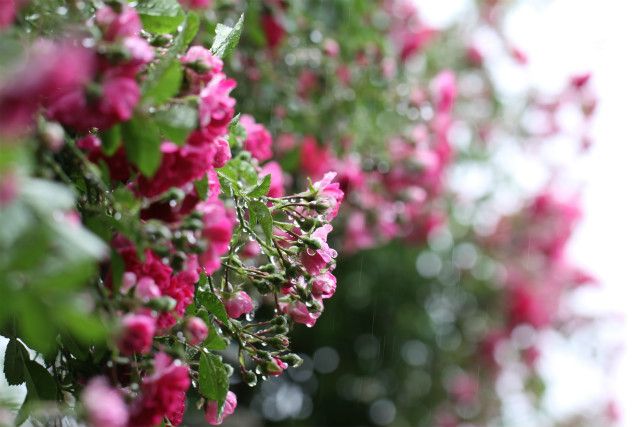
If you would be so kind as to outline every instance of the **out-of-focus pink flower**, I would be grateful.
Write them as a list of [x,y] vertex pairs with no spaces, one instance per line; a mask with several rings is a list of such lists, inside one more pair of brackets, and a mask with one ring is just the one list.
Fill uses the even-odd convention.
[[193,302],[194,292],[194,285],[199,279],[197,264],[194,259],[194,255],[185,262],[185,269],[172,276],[168,287],[160,288],[162,295],[171,297],[176,301],[176,305],[172,312],[164,313],[159,316],[157,322],[157,326],[161,329],[167,329],[173,326],[176,322],[176,316],[181,317],[189,305]]
[[317,143],[316,139],[310,136],[308,136],[303,139],[300,150],[300,160],[302,169],[314,179],[327,172],[330,166],[331,154],[328,146],[322,146]]
[[19,192],[18,183],[18,179],[15,173],[9,170],[0,175],[0,207],[7,206],[13,202],[17,197]]
[[320,274],[327,266],[337,255],[336,251],[328,246],[327,241],[326,242],[328,233],[332,231],[333,227],[328,223],[317,229],[311,234],[311,238],[315,240],[321,248],[315,249],[307,248],[301,255],[301,261],[306,270],[313,275]]
[[250,313],[254,309],[253,305],[253,301],[247,293],[243,291],[239,291],[230,296],[228,299],[224,301],[225,308],[229,317],[234,318],[234,319],[240,317],[241,315]]
[[518,47],[513,46],[509,48],[509,52],[511,56],[519,65],[523,65],[523,66],[528,64],[528,57],[526,53]]
[[210,7],[211,5],[211,0],[179,0],[179,3],[184,7],[188,9],[206,9]]
[[303,99],[307,99],[311,93],[318,85],[318,78],[315,72],[304,68],[298,77],[297,86],[297,92],[299,97]]
[[272,147],[272,138],[270,133],[262,124],[256,123],[254,117],[245,114],[240,117],[239,123],[243,126],[246,131],[246,138],[244,142],[244,149],[250,152],[254,158],[260,161],[266,160],[272,156],[271,145]]
[[285,193],[284,185],[285,181],[284,174],[278,162],[274,161],[271,161],[262,166],[262,169],[259,176],[263,177],[269,175],[271,176],[270,181],[270,187],[267,196],[275,198],[283,197]]
[[320,181],[314,183],[313,186],[316,191],[318,191],[318,201],[326,204],[328,208],[326,216],[329,221],[333,220],[337,215],[344,197],[344,194],[338,183],[333,181],[337,174],[336,172],[327,172]]
[[253,258],[261,254],[261,247],[259,243],[253,240],[250,240],[244,244],[239,254],[244,258]]
[[312,278],[312,294],[317,298],[321,298],[323,299],[330,298],[334,295],[336,288],[336,278],[331,272],[327,272]]
[[535,328],[542,328],[551,324],[551,309],[543,298],[525,285],[512,287],[507,294],[507,307],[509,323],[512,327],[522,324],[528,324]]
[[185,406],[186,392],[190,385],[189,368],[174,361],[164,353],[158,353],[154,359],[154,373],[146,376],[142,379],[140,396],[131,405],[129,427],[149,427],[159,425],[165,416],[169,418],[173,426],[181,424]]
[[267,374],[275,377],[279,376],[288,368],[288,364],[284,362],[280,359],[278,357],[274,357],[267,365]]
[[591,74],[590,72],[587,72],[583,73],[574,75],[570,78],[570,82],[572,86],[576,89],[581,89],[585,86],[587,85],[591,78]]
[[140,19],[135,9],[126,4],[122,4],[120,13],[116,12],[111,6],[104,6],[96,11],[96,22],[102,31],[104,40],[113,41],[117,39],[132,36],[136,36],[140,33],[142,26]]
[[152,278],[148,277],[143,277],[136,283],[135,293],[136,297],[143,301],[147,301],[151,299],[156,298],[161,296],[161,292],[159,288]]
[[127,426],[128,416],[128,412],[122,396],[117,390],[110,386],[105,377],[94,377],[89,382],[83,391],[81,396],[81,400],[87,414],[88,420],[91,426],[96,427],[123,427]]
[[272,49],[276,48],[280,45],[286,34],[284,27],[283,27],[272,13],[268,12],[261,15],[261,21],[262,29],[266,39],[268,47]]
[[201,46],[193,46],[179,59],[186,67],[186,77],[192,87],[198,89],[211,81],[217,74],[222,72],[223,62],[217,57],[212,55],[209,50]]
[[203,342],[207,338],[208,334],[208,328],[205,322],[201,318],[197,317],[190,317],[186,323],[186,332],[190,345],[197,345]]
[[323,49],[326,55],[332,58],[334,58],[338,56],[340,52],[340,46],[336,40],[329,38],[327,39],[326,39],[323,45]]
[[349,253],[352,253],[358,250],[372,247],[375,243],[375,239],[371,228],[367,223],[365,214],[361,211],[356,211],[348,216],[347,221],[346,230],[345,245],[344,250]]
[[455,74],[450,70],[443,70],[432,80],[432,87],[434,94],[436,110],[441,113],[451,113],[457,93],[457,90]]
[[465,373],[460,373],[462,374],[455,375],[448,384],[448,390],[454,400],[464,405],[470,405],[475,402],[478,396],[480,386],[477,378],[475,378]]
[[122,320],[122,330],[118,342],[118,347],[121,353],[128,356],[137,353],[148,353],[151,349],[154,333],[155,335],[155,319],[145,314],[126,314]]
[[403,62],[406,61],[415,55],[431,41],[437,33],[437,31],[429,27],[425,26],[415,31],[406,31],[401,35],[400,53],[400,57]]
[[14,21],[17,10],[17,4],[18,0],[0,0],[0,30],[1,30],[11,25]]
[[472,65],[479,66],[484,62],[484,54],[477,44],[472,44],[467,48],[466,52],[466,56],[468,60]]
[[225,418],[233,414],[237,405],[237,400],[236,396],[232,391],[228,391],[221,414],[218,416],[218,405],[216,401],[210,401],[207,405],[205,416],[208,423],[212,425],[221,425]]

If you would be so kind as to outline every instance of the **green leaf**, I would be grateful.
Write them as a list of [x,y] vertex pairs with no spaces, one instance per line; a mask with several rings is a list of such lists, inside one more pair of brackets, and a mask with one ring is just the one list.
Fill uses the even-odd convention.
[[270,212],[268,207],[263,203],[252,199],[249,203],[250,225],[254,228],[258,224],[260,225],[267,241],[270,242],[272,238],[273,226],[273,219]]
[[25,364],[26,368],[26,374],[25,376],[28,393],[32,396],[39,400],[55,400],[57,396],[57,386],[55,380],[45,368],[45,367],[32,360],[28,360]]
[[200,18],[198,14],[192,11],[187,14],[184,24],[183,22],[183,29],[181,33],[180,39],[175,42],[179,44],[179,50],[182,51],[190,44],[197,34],[199,30],[200,26]]
[[192,106],[183,104],[175,104],[163,109],[154,114],[154,120],[160,132],[160,135],[163,140],[170,140],[178,145],[183,145],[186,138],[198,125],[198,112],[196,108]]
[[198,293],[198,302],[207,309],[207,311],[213,315],[225,325],[229,325],[229,319],[225,308],[223,304],[216,295],[208,292]]
[[145,30],[156,33],[170,33],[175,32],[178,27],[184,20],[184,13],[177,0],[140,0],[136,6],[139,15]]
[[143,97],[143,102],[151,102],[156,105],[159,105],[172,98],[179,92],[182,83],[183,75],[183,69],[181,63],[176,59],[172,59],[158,72],[153,81],[150,81],[148,85],[145,85]]
[[206,173],[202,178],[196,181],[195,182],[195,187],[200,200],[206,200],[208,197],[208,193],[209,185],[208,176]]
[[248,197],[261,197],[265,196],[268,192],[270,188],[271,182],[271,176],[270,174],[263,177],[262,181],[252,188],[247,194]]
[[227,348],[228,344],[226,340],[217,333],[213,327],[210,327],[208,336],[206,340],[204,341],[203,346],[209,350],[216,351],[223,350]]
[[121,144],[121,132],[120,125],[115,125],[110,128],[106,130],[100,132],[99,136],[102,144],[102,149],[107,156],[111,156],[117,151]]
[[242,30],[244,19],[244,14],[242,14],[233,28],[227,26],[221,23],[217,24],[215,31],[215,37],[211,49],[212,53],[222,59],[224,59],[230,55],[238,44]]
[[213,355],[208,353],[202,352],[199,361],[199,391],[206,399],[215,400],[218,404],[220,409],[225,401],[229,386],[229,382],[227,372],[219,355]]
[[127,158],[138,167],[143,174],[148,177],[152,177],[160,165],[162,156],[160,150],[161,139],[158,128],[154,122],[148,117],[136,114],[131,120],[122,124],[122,133],[126,150]]
[[24,357],[26,350],[22,344],[17,339],[14,338],[10,339],[6,348],[4,359],[4,372],[8,385],[18,385],[25,382],[25,374]]

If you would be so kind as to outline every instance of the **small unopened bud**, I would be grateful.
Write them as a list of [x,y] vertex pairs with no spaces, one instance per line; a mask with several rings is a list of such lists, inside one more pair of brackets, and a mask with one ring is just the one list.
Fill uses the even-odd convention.
[[287,325],[287,320],[285,316],[280,315],[275,317],[270,321],[274,325],[283,326]]
[[289,345],[289,341],[287,337],[283,335],[278,335],[274,336],[267,339],[267,343],[277,349],[280,350],[287,348]]
[[151,45],[155,46],[156,47],[163,47],[169,45],[173,39],[173,36],[169,34],[161,34],[154,36],[150,41]]
[[319,201],[314,201],[309,204],[309,207],[317,212],[321,214],[326,212],[330,207],[329,205],[323,202]]
[[176,305],[176,301],[172,298],[167,296],[162,296],[164,297],[155,298],[148,301],[145,305],[148,307],[161,312],[166,312],[170,311],[174,309]]
[[252,371],[243,371],[242,373],[242,377],[244,381],[248,386],[253,387],[257,384],[257,378],[256,374]]
[[321,243],[319,240],[302,236],[300,239],[304,244],[313,249],[317,250],[321,248]]
[[282,361],[295,368],[301,366],[303,362],[303,360],[301,357],[294,353],[289,353],[289,354],[282,356],[281,357]]
[[47,122],[43,127],[41,135],[43,141],[49,149],[55,152],[60,150],[64,144],[64,129],[57,123]]

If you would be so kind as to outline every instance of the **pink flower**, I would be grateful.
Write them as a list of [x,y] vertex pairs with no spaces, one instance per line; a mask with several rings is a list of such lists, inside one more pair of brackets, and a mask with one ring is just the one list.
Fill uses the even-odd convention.
[[17,9],[17,4],[18,0],[0,0],[0,30],[5,28],[11,25],[14,21]]
[[179,3],[184,7],[188,9],[205,9],[209,8],[211,4],[211,0],[179,0]]
[[17,197],[19,193],[18,183],[18,179],[16,175],[13,171],[9,170],[0,175],[0,207],[7,206],[13,202]]
[[103,129],[111,127],[115,123],[128,120],[132,117],[133,111],[139,100],[140,90],[135,80],[128,77],[113,76],[105,78],[98,94],[87,94],[83,88],[77,88],[62,95],[50,104],[47,112],[49,117],[54,119],[65,125],[72,127],[78,131],[83,132],[95,127]]
[[250,313],[254,309],[253,305],[253,301],[247,293],[243,291],[235,292],[228,300],[224,301],[225,308],[229,317],[233,318],[237,318],[244,314]]
[[332,157],[328,147],[319,145],[314,137],[308,136],[303,139],[300,150],[300,156],[301,168],[314,179],[329,170],[331,158]]
[[591,73],[589,72],[584,72],[586,73],[577,74],[572,76],[570,80],[572,86],[576,89],[581,89],[585,86],[587,85],[591,78]]
[[210,401],[207,405],[205,416],[208,423],[212,425],[221,425],[225,418],[233,414],[237,405],[237,400],[236,396],[232,391],[228,391],[224,404],[222,412],[219,416],[218,413],[218,405],[216,401]]
[[186,326],[186,330],[187,336],[191,345],[197,345],[203,342],[207,338],[208,334],[208,328],[205,322],[201,318],[197,317],[192,317],[187,320]]
[[313,184],[314,189],[318,192],[318,201],[327,204],[328,208],[326,215],[327,220],[331,221],[337,216],[339,209],[344,197],[344,194],[337,182],[332,182],[336,176],[336,172],[329,172],[325,174],[321,180]]
[[128,356],[138,353],[148,353],[151,349],[153,338],[155,331],[155,320],[150,316],[143,314],[126,314],[122,321],[122,329],[118,343],[118,347],[121,353]]
[[200,93],[199,115],[201,128],[205,128],[213,135],[221,135],[227,133],[227,126],[233,117],[235,105],[236,101],[228,94],[236,87],[236,82],[232,79],[227,78],[224,74],[220,73],[215,76],[204,88]]
[[431,28],[425,26],[415,31],[404,31],[400,38],[400,59],[404,62],[415,55],[432,40],[437,33],[437,31]]
[[475,402],[478,396],[480,386],[477,378],[471,376],[465,373],[461,373],[452,378],[448,385],[448,390],[452,397],[458,402],[465,405],[469,405]]
[[192,46],[179,60],[186,66],[186,75],[187,79],[193,88],[199,88],[210,82],[217,74],[222,72],[223,62],[217,57],[213,56],[209,50],[201,46]]
[[103,32],[103,38],[108,41],[114,41],[119,38],[123,38],[131,36],[137,36],[140,32],[142,28],[141,22],[136,10],[125,4],[121,6],[121,12],[119,13],[109,6],[104,6],[96,11],[96,22]]
[[312,279],[312,293],[315,297],[324,299],[332,297],[335,292],[336,288],[336,278],[331,272],[327,272],[316,276]]
[[148,277],[142,277],[138,282],[135,289],[135,293],[136,297],[143,301],[147,301],[154,298],[160,297],[161,293],[159,288],[152,278]]
[[311,313],[308,308],[302,301],[296,301],[288,305],[284,306],[284,312],[290,316],[294,322],[306,325],[308,327],[314,326],[321,313],[319,312]]
[[136,75],[143,66],[151,62],[155,55],[154,49],[149,44],[147,41],[140,37],[136,36],[132,37],[127,37],[123,40],[122,44],[128,55],[127,59],[124,63],[115,65],[115,67],[111,68],[107,71],[107,74],[112,75],[117,75],[123,77],[135,78]]
[[262,166],[262,169],[259,176],[263,177],[269,175],[271,176],[270,181],[270,187],[267,196],[275,198],[283,197],[285,194],[284,184],[285,180],[283,172],[278,162],[274,161],[271,161]]
[[509,321],[509,326],[514,327],[523,324],[528,324],[537,329],[545,327],[551,323],[552,317],[551,309],[543,298],[525,285],[517,285],[508,292],[507,297],[507,314]]
[[235,215],[228,211],[217,196],[210,196],[208,200],[199,204],[196,209],[203,213],[203,224],[202,237],[208,241],[207,249],[199,257],[200,266],[210,275],[220,267],[220,257],[228,251],[236,219]]
[[455,99],[457,95],[457,90],[455,74],[450,70],[444,70],[434,77],[432,84],[434,95],[435,104],[437,112],[449,114],[452,111]]
[[250,152],[254,158],[260,161],[266,160],[272,156],[271,145],[272,147],[272,137],[266,128],[261,124],[256,123],[254,118],[252,116],[244,114],[240,118],[239,122],[244,128],[246,132],[246,138],[244,144],[244,149]]
[[326,55],[333,58],[337,57],[340,52],[340,46],[336,40],[329,38],[324,41],[323,49]]
[[187,307],[193,302],[194,292],[194,284],[198,281],[199,277],[196,269],[192,268],[188,268],[189,264],[189,260],[184,264],[188,265],[186,269],[172,276],[168,286],[161,289],[162,295],[168,296],[172,298],[176,301],[176,306],[172,312],[162,314],[158,317],[157,326],[161,329],[167,329],[173,326],[176,322],[176,316],[181,317],[184,313]]
[[318,228],[311,234],[311,238],[317,241],[320,247],[319,249],[315,249],[307,248],[301,255],[301,262],[309,273],[313,275],[320,274],[323,269],[337,256],[337,252],[329,247],[326,241],[328,233],[332,231],[333,227],[329,224],[323,226]]
[[154,374],[145,376],[142,381],[140,396],[134,401],[130,410],[130,427],[149,427],[159,425],[165,416],[169,417],[172,425],[181,425],[185,405],[186,393],[190,385],[189,369],[185,366],[179,364],[164,353],[158,353],[154,359]]
[[282,41],[286,33],[283,27],[273,15],[272,13],[266,13],[261,16],[261,21],[262,29],[266,38],[268,47],[274,49],[278,47]]
[[121,395],[116,389],[112,388],[104,377],[94,377],[89,382],[83,391],[81,396],[81,400],[87,414],[90,425],[94,427],[126,427],[128,419],[128,414],[126,406]]
[[280,359],[278,357],[274,357],[267,365],[267,374],[275,377],[279,376],[288,368],[288,364],[284,362]]

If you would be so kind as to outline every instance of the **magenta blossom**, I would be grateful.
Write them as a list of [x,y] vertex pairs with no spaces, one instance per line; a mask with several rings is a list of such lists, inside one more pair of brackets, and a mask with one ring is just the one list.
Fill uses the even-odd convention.
[[137,283],[135,289],[135,296],[143,301],[147,301],[154,298],[160,297],[161,293],[159,288],[152,278],[148,277],[142,277]]
[[278,357],[274,357],[272,361],[267,364],[267,374],[275,377],[279,376],[288,368],[288,364],[284,362]]
[[339,183],[335,182],[332,182],[336,176],[336,172],[327,172],[321,180],[313,184],[314,189],[318,192],[319,201],[327,204],[328,208],[326,215],[327,220],[331,221],[337,216],[340,206],[344,198],[344,194],[340,187]]
[[211,4],[211,0],[179,0],[179,3],[184,7],[188,9],[205,9],[209,8]]
[[186,323],[186,332],[190,345],[197,345],[203,342],[207,338],[208,334],[208,328],[205,322],[201,318],[197,317],[190,317]]
[[314,313],[310,312],[308,307],[302,301],[296,301],[292,303],[287,305],[282,306],[283,311],[290,316],[294,322],[306,325],[308,327],[314,326],[321,313],[320,311]]
[[307,248],[301,255],[301,262],[309,273],[313,275],[320,274],[322,270],[326,268],[328,263],[329,263],[337,256],[337,252],[333,249],[329,247],[326,241],[328,233],[332,231],[333,227],[328,223],[317,229],[311,234],[311,238],[315,240],[320,247],[317,249]]
[[193,46],[179,59],[186,67],[185,74],[192,88],[198,90],[212,80],[217,74],[222,72],[223,62],[217,57],[213,56],[209,50],[201,46]]
[[240,291],[235,293],[228,299],[224,302],[225,308],[229,317],[233,318],[237,318],[244,314],[250,313],[254,309],[253,302],[251,298],[245,291]]
[[81,399],[91,426],[96,427],[123,427],[127,426],[128,416],[127,408],[121,395],[116,389],[112,388],[104,377],[94,377],[89,382],[83,391]]
[[102,31],[104,39],[108,41],[115,41],[116,39],[139,35],[142,25],[139,17],[135,9],[123,3],[119,14],[111,6],[104,6],[96,11],[96,22]]
[[244,127],[247,135],[244,144],[244,149],[250,152],[255,159],[262,161],[269,159],[273,155],[271,150],[272,142],[272,138],[270,133],[262,124],[256,123],[254,117],[245,114],[240,117],[239,123]]
[[230,92],[235,88],[236,82],[232,79],[227,78],[224,74],[220,73],[215,76],[200,93],[199,115],[201,127],[208,130],[213,135],[222,135],[226,133],[228,124],[234,116],[236,100],[230,96]]
[[432,82],[432,87],[434,94],[434,99],[437,112],[446,114],[451,113],[457,93],[457,88],[455,74],[450,70],[444,70],[435,76]]
[[122,329],[118,343],[118,347],[121,353],[128,356],[137,353],[148,353],[151,349],[154,333],[155,335],[155,319],[148,315],[144,314],[126,314],[122,321]]
[[237,400],[236,395],[232,391],[228,391],[226,397],[222,411],[222,413],[218,416],[218,405],[216,401],[210,401],[207,405],[205,416],[208,423],[212,425],[221,425],[225,418],[233,414],[237,405]]
[[199,262],[202,268],[210,275],[220,267],[221,263],[220,257],[228,251],[236,219],[234,214],[227,210],[221,200],[216,196],[210,196],[207,201],[199,203],[196,209],[203,214],[203,226],[202,235],[208,242],[205,252],[199,255]]
[[336,278],[331,272],[327,272],[316,276],[312,280],[312,294],[317,298],[323,298],[321,299],[331,298],[335,292],[336,288]]

